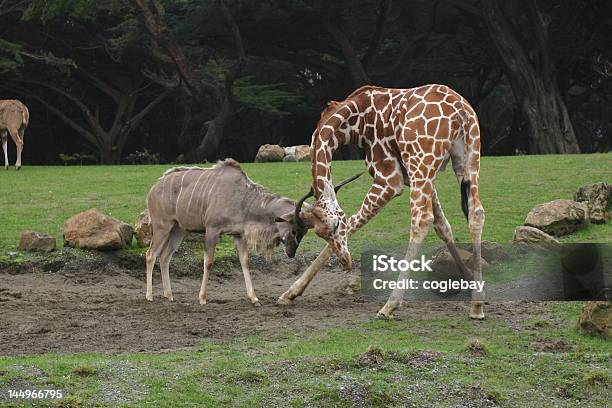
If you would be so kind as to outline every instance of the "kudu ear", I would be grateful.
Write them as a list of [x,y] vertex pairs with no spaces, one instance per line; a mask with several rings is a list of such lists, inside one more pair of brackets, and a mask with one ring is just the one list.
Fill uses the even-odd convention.
[[293,210],[292,212],[287,213],[282,215],[275,218],[275,222],[286,222],[291,223],[294,221],[295,217]]

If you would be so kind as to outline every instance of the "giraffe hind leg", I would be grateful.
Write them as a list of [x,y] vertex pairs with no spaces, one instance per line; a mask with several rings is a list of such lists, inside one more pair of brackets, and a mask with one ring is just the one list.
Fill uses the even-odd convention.
[[445,216],[437,196],[437,193],[434,188],[432,203],[434,218],[434,224],[433,222],[434,229],[439,238],[445,243],[450,253],[466,280],[473,280],[473,273],[464,263],[459,254],[455,243],[450,224]]

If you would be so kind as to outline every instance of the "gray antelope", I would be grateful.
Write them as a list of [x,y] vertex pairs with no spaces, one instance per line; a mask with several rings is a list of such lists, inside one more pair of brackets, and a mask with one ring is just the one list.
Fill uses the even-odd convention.
[[9,169],[8,152],[8,132],[16,145],[17,157],[15,166],[18,171],[21,167],[21,158],[24,142],[24,133],[29,123],[29,112],[26,106],[21,102],[17,100],[0,100],[0,137],[4,154],[5,164],[5,168]]
[[[151,188],[146,199],[151,221],[152,237],[150,246],[146,254],[147,276],[146,299],[152,302],[152,274],[156,260],[159,256],[164,298],[173,300],[169,277],[169,264],[172,256],[179,246],[187,231],[205,232],[205,248],[203,277],[199,295],[199,304],[206,304],[208,276],[213,265],[216,244],[222,234],[231,235],[234,239],[243,273],[248,297],[254,306],[260,305],[252,284],[248,263],[248,250],[253,250],[270,258],[273,247],[283,243],[287,257],[293,258],[300,242],[310,227],[299,220],[299,209],[303,204],[267,192],[264,188],[250,180],[236,161],[227,158],[210,168],[182,167],[169,169]],[[336,190],[356,178],[354,177],[337,185]]]

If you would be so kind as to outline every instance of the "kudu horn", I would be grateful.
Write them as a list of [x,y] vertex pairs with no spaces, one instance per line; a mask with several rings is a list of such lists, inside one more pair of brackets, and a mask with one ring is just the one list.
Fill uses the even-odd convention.
[[[301,198],[298,202],[295,209],[295,219],[300,227],[305,228],[305,223],[301,219],[299,215],[301,211],[302,206],[306,199],[311,198],[314,194],[312,186],[308,193]],[[341,182],[334,187],[334,192],[336,193],[344,186],[360,177],[364,173],[361,172]]]

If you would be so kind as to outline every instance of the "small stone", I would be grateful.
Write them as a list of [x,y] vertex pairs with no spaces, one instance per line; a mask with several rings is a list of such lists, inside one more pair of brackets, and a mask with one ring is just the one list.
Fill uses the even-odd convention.
[[578,325],[583,332],[590,335],[608,339],[612,338],[612,303],[609,301],[590,301],[585,303],[582,313],[578,321]]
[[28,230],[23,232],[20,239],[19,248],[22,251],[26,251],[33,252],[37,251],[44,252],[53,252],[56,248],[56,238],[48,234]]
[[561,245],[559,241],[550,235],[536,228],[528,226],[517,226],[514,232],[513,239],[513,243],[518,243],[525,244],[530,247],[544,248],[548,249],[557,248]]
[[257,154],[255,158],[255,162],[278,162],[282,161],[285,155],[285,151],[282,147],[278,145],[264,144],[259,149]]
[[298,161],[309,161],[311,160],[310,151],[310,146],[306,145],[298,145],[297,147],[296,145],[296,150],[295,155]]

